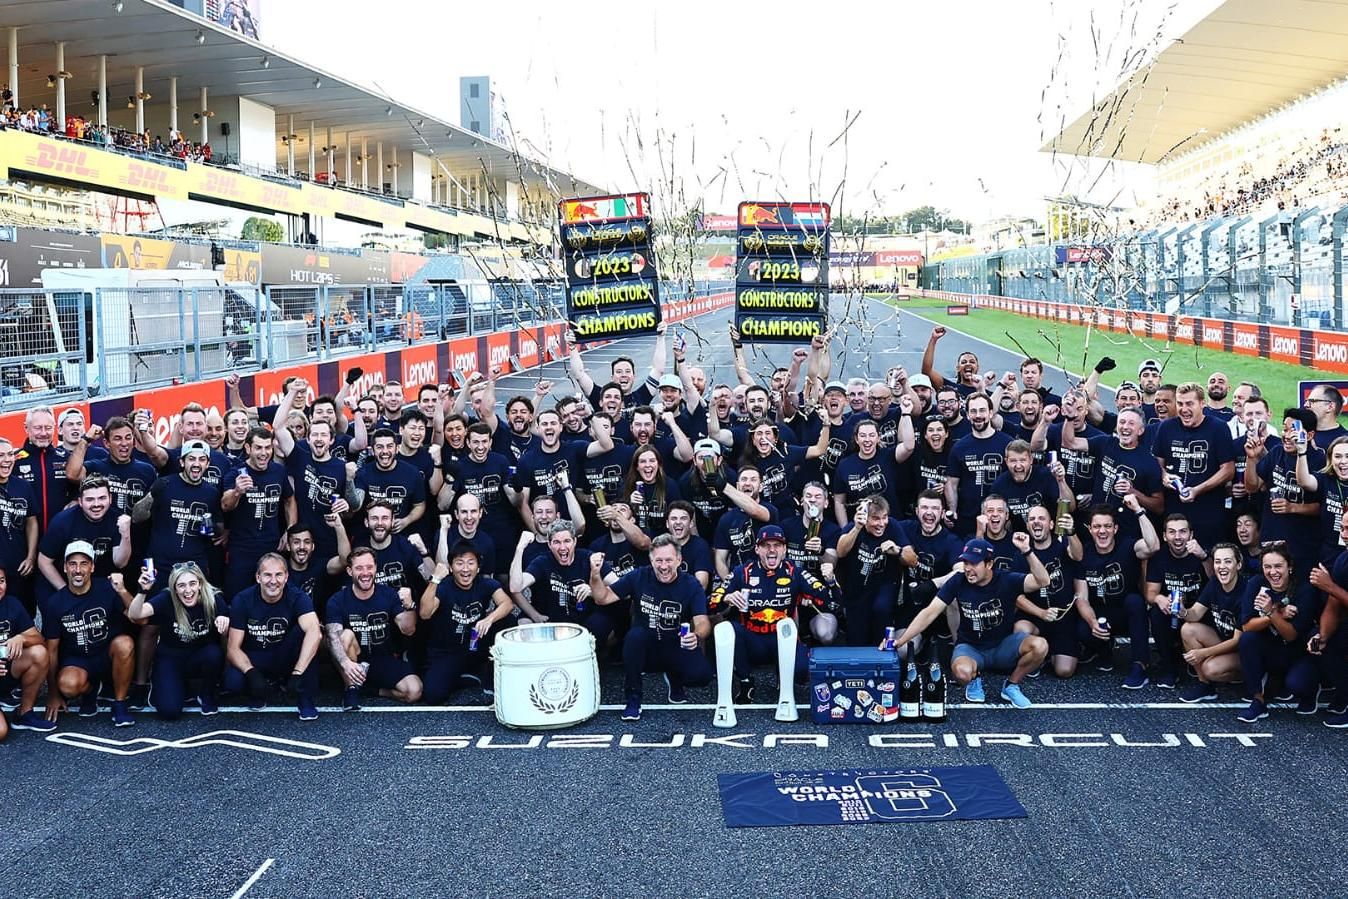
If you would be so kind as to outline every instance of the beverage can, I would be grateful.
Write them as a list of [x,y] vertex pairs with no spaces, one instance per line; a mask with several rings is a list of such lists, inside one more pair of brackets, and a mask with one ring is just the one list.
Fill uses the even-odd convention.
[[476,651],[478,647],[479,637],[478,633],[476,629],[472,629],[470,632],[470,636],[468,646],[468,651]]
[[884,640],[885,648],[891,650],[895,648],[895,628],[891,626],[885,627],[885,635]]
[[1103,616],[1099,616],[1097,619],[1097,625],[1100,630],[1108,632],[1110,628],[1108,620]]
[[685,622],[680,625],[680,638],[686,637],[691,633],[691,629],[690,624]]

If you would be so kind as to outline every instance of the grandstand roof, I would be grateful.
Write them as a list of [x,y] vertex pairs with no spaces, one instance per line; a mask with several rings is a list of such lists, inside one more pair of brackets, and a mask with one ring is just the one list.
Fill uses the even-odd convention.
[[[145,87],[155,104],[167,101],[169,76],[179,75],[179,110],[189,123],[201,85],[208,87],[211,97],[243,96],[274,108],[276,114],[278,158],[284,156],[280,138],[286,131],[288,115],[296,115],[296,131],[306,131],[313,120],[324,141],[329,124],[341,135],[350,132],[353,143],[363,138],[442,158],[451,170],[485,170],[497,176],[517,175],[517,156],[508,148],[384,94],[318,68],[160,0],[125,0],[119,13],[109,0],[8,0],[0,5],[0,27],[20,26],[20,102],[55,105],[55,89],[47,87],[47,75],[55,71],[55,41],[66,41],[66,69],[74,76],[67,84],[67,109],[72,113],[89,113],[89,92],[97,87],[99,54],[108,54],[108,89],[110,106],[133,92],[135,66],[145,66]],[[606,191],[553,167],[523,158],[518,159],[528,182],[551,181],[562,195]],[[202,45],[196,41],[198,31],[207,38]],[[324,15],[320,4],[314,15]]]
[[1073,155],[1102,157],[1158,164],[1218,138],[1224,133],[1327,86],[1348,74],[1348,3],[1343,0],[1228,0],[1219,6],[1040,149]]

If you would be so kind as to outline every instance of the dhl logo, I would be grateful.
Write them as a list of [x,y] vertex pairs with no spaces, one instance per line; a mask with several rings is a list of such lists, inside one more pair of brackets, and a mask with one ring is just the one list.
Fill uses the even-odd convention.
[[98,176],[98,170],[86,164],[87,152],[77,148],[40,145],[36,155],[26,157],[26,162],[31,168],[58,174],[67,174],[85,178],[93,178]]
[[233,199],[242,199],[246,196],[238,181],[234,177],[217,172],[206,172],[203,184],[203,192]]
[[168,175],[167,171],[154,166],[149,166],[134,162],[129,162],[126,176],[120,180],[126,187],[149,192],[168,191]]
[[756,226],[764,224],[780,224],[779,211],[774,208],[769,208],[757,205],[747,205],[741,211],[741,224],[747,226]]
[[289,190],[272,184],[262,187],[261,196],[262,205],[271,207],[274,206],[284,206],[289,200]]

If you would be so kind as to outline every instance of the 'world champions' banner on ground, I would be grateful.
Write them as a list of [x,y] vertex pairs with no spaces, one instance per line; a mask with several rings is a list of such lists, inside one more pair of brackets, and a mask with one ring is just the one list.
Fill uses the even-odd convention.
[[1026,817],[1026,812],[993,766],[989,765],[898,769],[869,769],[774,772],[718,775],[725,826],[730,827],[888,823],[993,819]]
[[579,342],[606,340],[654,332],[660,322],[659,281],[651,246],[651,226],[648,193],[565,199],[559,203],[560,232],[567,275],[567,317]]
[[824,333],[827,326],[830,206],[823,203],[786,203],[746,202],[739,204],[736,249],[736,326],[744,342],[808,343],[813,336]]

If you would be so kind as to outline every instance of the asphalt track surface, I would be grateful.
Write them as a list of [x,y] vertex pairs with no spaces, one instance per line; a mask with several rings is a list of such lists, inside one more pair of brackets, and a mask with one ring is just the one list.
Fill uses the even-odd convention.
[[[648,676],[643,720],[623,723],[611,704],[585,725],[550,734],[512,731],[499,725],[478,691],[455,697],[461,706],[404,709],[377,702],[354,714],[325,708],[317,722],[302,723],[282,707],[167,723],[140,712],[135,728],[113,729],[108,718],[65,718],[53,737],[15,732],[0,748],[8,820],[0,850],[0,896],[226,897],[496,895],[656,896],[904,894],[978,896],[1331,895],[1348,883],[1348,819],[1341,813],[1348,761],[1345,736],[1283,708],[1253,727],[1233,720],[1243,702],[1228,688],[1219,704],[1181,705],[1172,690],[1122,691],[1122,666],[1107,674],[1088,668],[1068,683],[1045,675],[1026,684],[1036,708],[1019,712],[997,701],[998,680],[990,680],[987,707],[969,707],[953,692],[946,722],[876,726],[824,726],[775,722],[769,706],[740,709],[737,729],[712,728],[711,688],[691,691],[691,706],[668,706],[658,678]],[[726,772],[992,763],[1029,813],[1025,819],[913,824],[725,829],[715,775]],[[904,353],[871,359],[873,370],[919,357],[928,328],[905,314]],[[607,666],[600,672],[606,704],[621,696],[619,670]],[[648,340],[589,353],[594,365],[618,348],[643,360]],[[948,371],[961,345],[954,334],[942,343],[940,365]],[[759,674],[760,697],[776,697],[774,674]],[[1015,360],[980,348],[984,361],[1001,370]],[[319,702],[337,700],[329,685]]]

